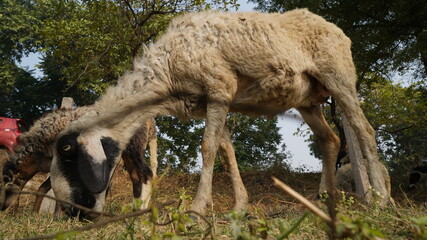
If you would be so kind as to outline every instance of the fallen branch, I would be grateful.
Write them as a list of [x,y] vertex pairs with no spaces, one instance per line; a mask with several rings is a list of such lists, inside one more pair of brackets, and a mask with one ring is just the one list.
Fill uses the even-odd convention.
[[[197,212],[192,210],[185,211],[186,214],[193,214],[198,216],[199,217],[208,224],[208,227],[206,231],[205,236],[201,239],[205,239],[210,235],[211,235],[211,239],[214,239],[212,235],[212,231],[211,231],[213,227],[213,224],[207,220],[204,216]],[[195,233],[187,233],[191,235]]]
[[[101,227],[108,224],[135,217],[143,215],[152,211],[151,207],[150,209],[145,209],[125,214],[118,215],[104,220],[101,220],[95,223],[84,226],[84,227],[72,229],[67,231],[46,235],[38,236],[30,238],[24,238],[20,240],[34,240],[47,239],[51,239],[55,238],[60,234],[64,234],[72,232],[80,232],[89,230]],[[171,205],[176,202],[174,201],[173,201],[161,204],[158,208],[163,208],[167,206]]]
[[38,196],[42,196],[56,201],[57,202],[61,202],[61,203],[69,205],[73,207],[84,211],[88,213],[95,213],[104,216],[110,217],[114,217],[116,215],[108,213],[96,211],[92,209],[84,207],[84,206],[68,201],[48,195],[43,193],[31,191],[20,191],[14,190],[14,193],[21,194],[29,194]]
[[306,207],[314,214],[320,217],[327,225],[332,227],[335,223],[334,222],[329,216],[316,206],[308,200],[281,181],[274,177],[272,177],[275,186],[282,190],[286,193],[294,198]]
[[255,204],[258,205],[265,199],[270,199],[277,202],[282,203],[290,204],[295,205],[299,205],[298,203],[287,201],[275,198],[271,196],[264,196]]

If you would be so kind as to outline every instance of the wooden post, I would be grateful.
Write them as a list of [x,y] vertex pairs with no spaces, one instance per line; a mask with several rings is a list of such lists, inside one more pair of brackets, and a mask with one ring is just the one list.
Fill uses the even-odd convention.
[[367,162],[363,157],[357,137],[356,138],[353,128],[349,124],[345,116],[342,113],[342,121],[345,135],[347,144],[348,152],[351,164],[352,170],[353,179],[355,183],[356,193],[367,203],[371,202],[372,194],[369,190],[370,185],[369,178],[367,170]]
[[71,109],[73,108],[74,102],[73,98],[69,97],[63,97],[61,105],[61,107],[59,108],[64,109]]

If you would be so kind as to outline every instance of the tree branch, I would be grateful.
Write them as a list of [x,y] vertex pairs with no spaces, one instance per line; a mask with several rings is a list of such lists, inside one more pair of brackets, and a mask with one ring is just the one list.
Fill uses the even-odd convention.
[[[99,221],[95,223],[87,225],[83,227],[77,228],[62,232],[46,235],[38,236],[30,238],[24,238],[21,240],[30,240],[49,239],[56,238],[59,234],[63,234],[77,231],[80,232],[89,230],[97,228],[116,222],[130,218],[137,217],[143,215],[152,211],[152,209],[142,209],[144,210],[140,210],[133,212],[129,213],[115,216],[104,220]],[[171,201],[166,203],[160,204],[159,208],[163,208],[167,206],[171,205],[176,202],[175,201]]]
[[282,190],[289,195],[294,198],[306,207],[314,214],[320,217],[324,223],[325,222],[328,226],[332,226],[335,224],[333,220],[325,213],[312,203],[284,183],[274,177],[272,177],[274,183],[273,185]]
[[13,190],[14,193],[19,194],[29,194],[39,196],[43,196],[43,197],[51,199],[57,202],[61,202],[61,203],[69,205],[75,208],[77,208],[86,212],[95,213],[101,215],[110,217],[114,217],[116,215],[103,212],[96,211],[85,207],[81,205],[61,199],[56,197],[41,193],[37,192],[29,191],[21,191]]
[[390,130],[379,128],[376,130],[381,131],[392,134],[396,133],[412,128],[416,126],[416,124],[411,124],[411,125],[404,127],[394,130]]

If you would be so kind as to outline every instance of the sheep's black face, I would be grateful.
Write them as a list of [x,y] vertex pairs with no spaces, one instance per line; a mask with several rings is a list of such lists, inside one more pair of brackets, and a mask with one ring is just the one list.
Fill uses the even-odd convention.
[[[56,196],[65,200],[67,200],[93,210],[102,211],[105,200],[105,193],[115,166],[118,161],[120,151],[118,142],[107,136],[95,135],[90,137],[83,137],[76,133],[70,133],[60,137],[56,144],[56,150],[51,168],[51,175],[52,187]],[[67,215],[93,219],[97,215],[89,212],[80,211],[75,208],[63,204],[62,208]]]

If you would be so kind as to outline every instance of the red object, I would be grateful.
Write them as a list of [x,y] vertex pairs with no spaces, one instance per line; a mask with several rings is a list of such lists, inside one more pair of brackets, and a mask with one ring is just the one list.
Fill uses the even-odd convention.
[[14,147],[18,144],[17,142],[17,138],[21,133],[27,131],[28,127],[27,123],[23,120],[19,119],[8,118],[4,117],[0,117],[0,148],[7,148],[8,150],[13,152]]

